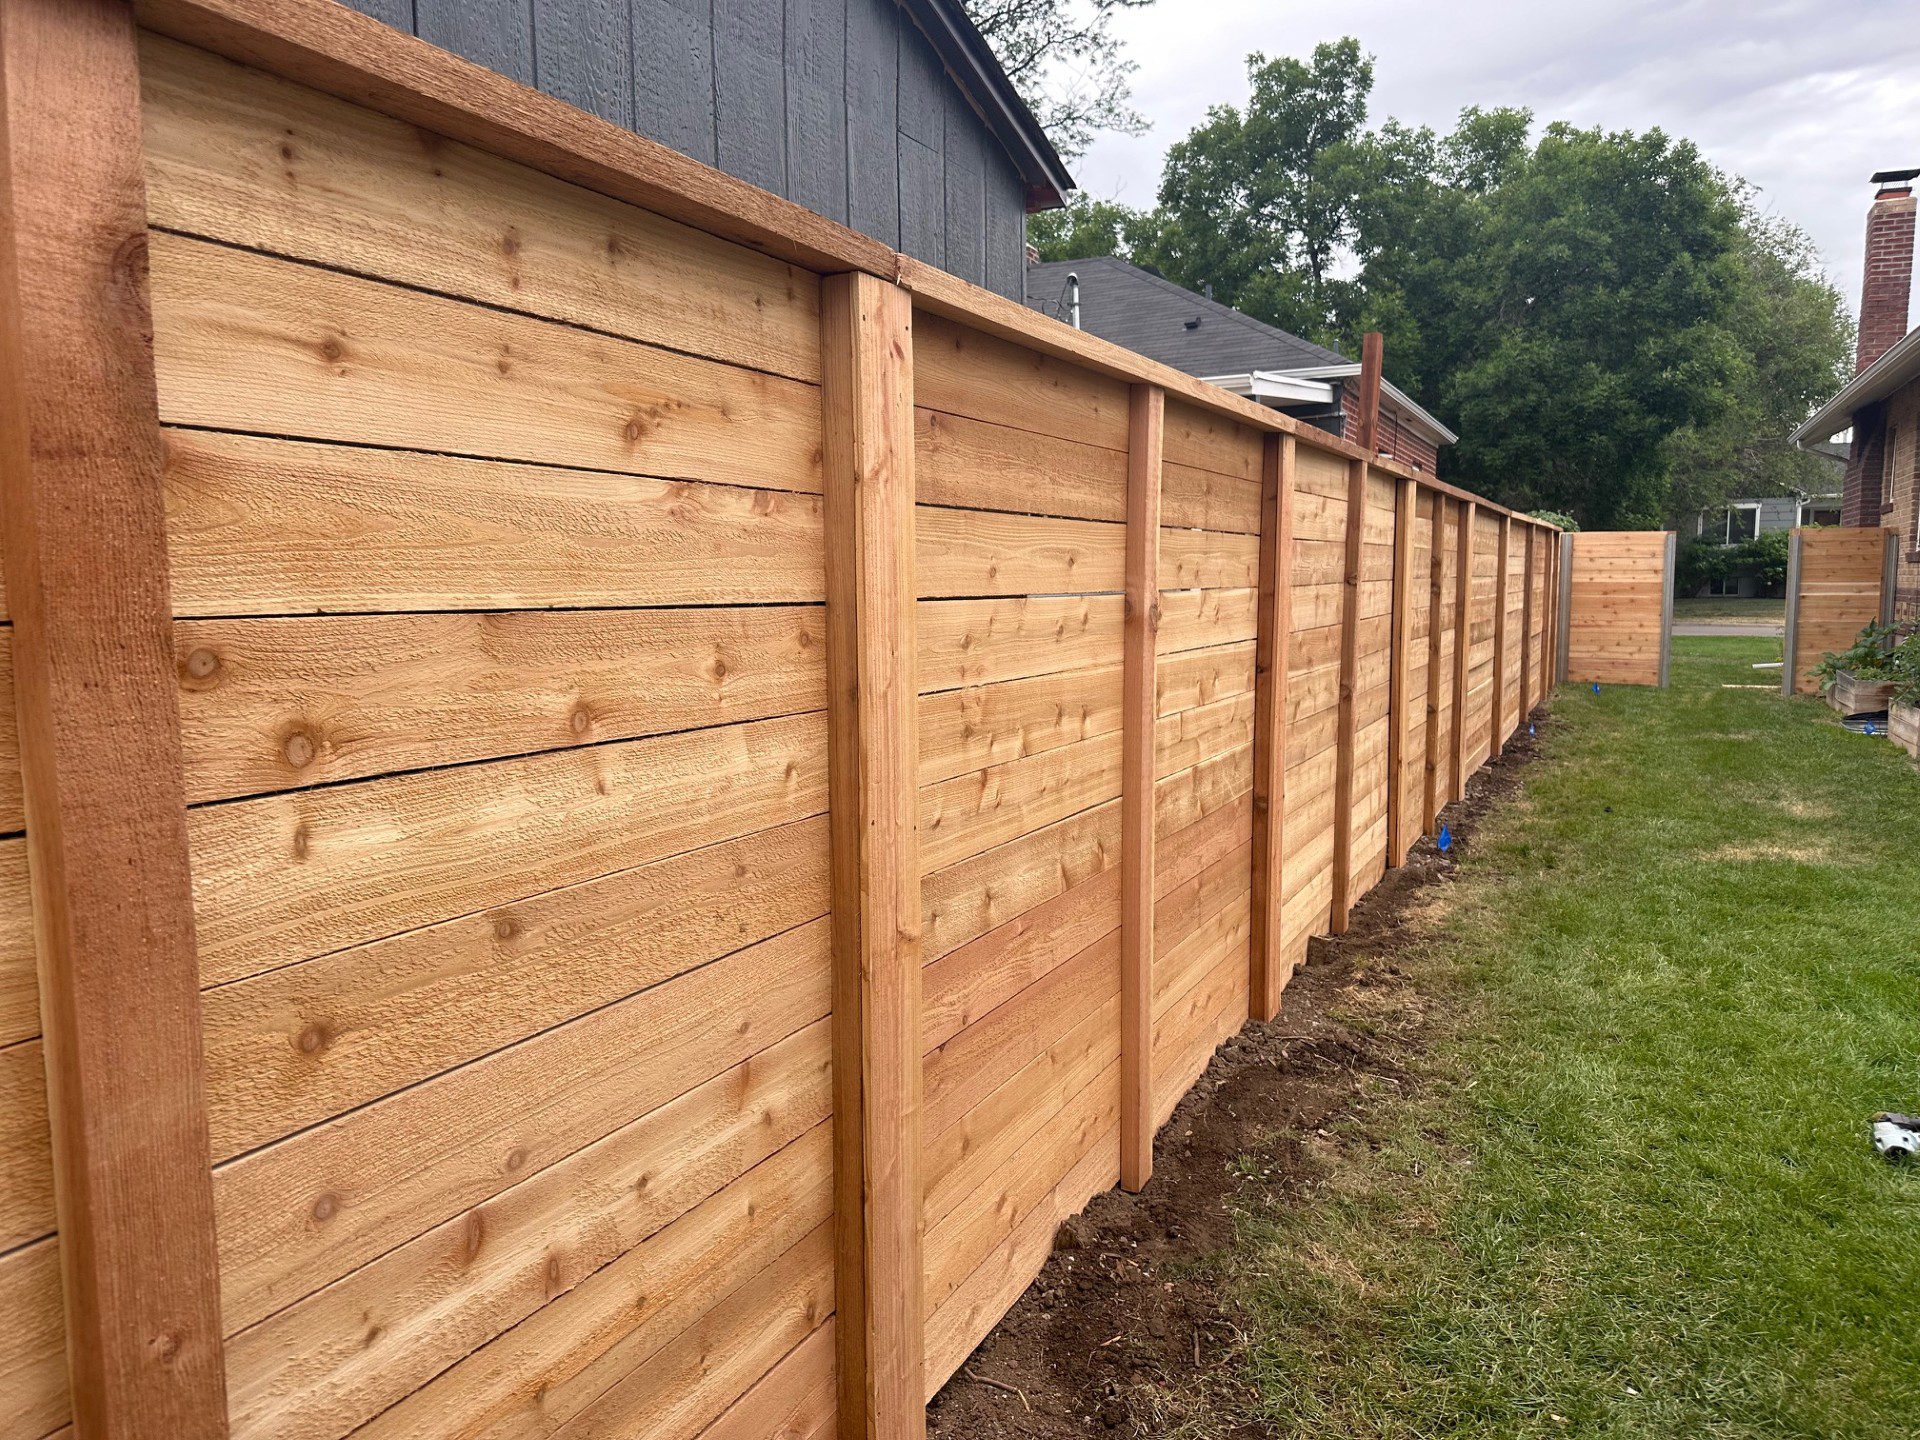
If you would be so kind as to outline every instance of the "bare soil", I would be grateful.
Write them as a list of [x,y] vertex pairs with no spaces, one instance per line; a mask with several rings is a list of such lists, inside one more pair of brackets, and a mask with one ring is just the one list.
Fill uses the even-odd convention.
[[1536,747],[1521,733],[1499,760],[1473,779],[1467,799],[1445,812],[1455,848],[1444,856],[1426,839],[1354,909],[1346,936],[1316,939],[1287,989],[1281,1015],[1272,1023],[1250,1025],[1224,1045],[1157,1137],[1154,1178],[1140,1195],[1107,1191],[1061,1228],[1046,1266],[1015,1306],[935,1398],[928,1411],[928,1433],[936,1440],[1060,1440],[1071,1436],[1164,1436],[1173,1425],[1160,1400],[1170,1392],[1201,1400],[1211,1418],[1203,1432],[1221,1440],[1253,1440],[1267,1431],[1238,1417],[1250,1411],[1237,1359],[1240,1332],[1223,1293],[1224,1254],[1234,1243],[1235,1215],[1305,1199],[1322,1168],[1314,1153],[1337,1124],[1344,1144],[1365,1144],[1366,1096],[1405,1083],[1406,1063],[1430,1031],[1431,1000],[1413,987],[1403,962],[1429,916],[1445,908],[1459,853],[1471,846],[1479,817],[1511,795]]

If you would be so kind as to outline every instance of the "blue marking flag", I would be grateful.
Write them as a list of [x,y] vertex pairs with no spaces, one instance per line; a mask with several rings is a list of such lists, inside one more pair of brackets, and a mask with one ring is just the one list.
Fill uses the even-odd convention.
[[1877,728],[1874,722],[1869,721],[1864,724],[1864,733],[1869,736],[1873,736],[1877,734]]
[[1443,824],[1436,841],[1438,850],[1443,853],[1450,851],[1452,844],[1452,839],[1449,825]]
[[1601,688],[1598,682],[1592,682],[1591,689],[1593,694],[1598,695],[1601,693]]
[[1529,736],[1532,737],[1537,734],[1536,727],[1533,723],[1529,723]]

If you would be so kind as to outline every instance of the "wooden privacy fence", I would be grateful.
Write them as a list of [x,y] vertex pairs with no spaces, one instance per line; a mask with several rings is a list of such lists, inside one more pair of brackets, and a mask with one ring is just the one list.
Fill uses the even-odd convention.
[[1667,686],[1669,676],[1676,539],[1672,532],[1571,532],[1560,535],[1562,586],[1560,601],[1561,655],[1557,678],[1562,682]]
[[1154,1129],[1247,1016],[1272,1016],[1312,933],[1344,928],[1349,911],[1548,692],[1561,587],[1555,531],[1012,305],[323,0],[6,0],[0,7],[5,233],[4,665],[20,723],[0,780],[0,1437],[82,1436],[913,1435],[925,1402],[1032,1279],[1060,1221],[1107,1185],[1146,1183]]
[[1825,655],[1852,647],[1861,629],[1870,624],[1892,622],[1898,535],[1891,528],[1795,528],[1790,539],[1782,685],[1784,695],[1820,693],[1815,670]]

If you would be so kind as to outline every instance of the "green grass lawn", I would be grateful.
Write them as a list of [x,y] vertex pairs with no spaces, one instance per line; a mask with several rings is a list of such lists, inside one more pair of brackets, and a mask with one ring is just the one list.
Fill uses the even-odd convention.
[[1721,623],[1775,625],[1784,624],[1785,602],[1783,598],[1742,600],[1735,598],[1708,597],[1704,598],[1677,598],[1674,603],[1674,618],[1677,623]]
[[1251,1339],[1247,1359],[1264,1421],[1287,1436],[1893,1437],[1920,1434],[1920,1170],[1892,1169],[1870,1150],[1866,1122],[1880,1108],[1920,1110],[1920,776],[1887,742],[1844,733],[1818,703],[1723,687],[1771,680],[1748,666],[1778,645],[1743,639],[1677,640],[1671,691],[1563,689],[1522,795],[1484,824],[1412,973],[1439,1013],[1406,1092],[1384,1088],[1360,1129],[1327,1145],[1325,1182],[1287,1212],[1248,1216],[1229,1268]]

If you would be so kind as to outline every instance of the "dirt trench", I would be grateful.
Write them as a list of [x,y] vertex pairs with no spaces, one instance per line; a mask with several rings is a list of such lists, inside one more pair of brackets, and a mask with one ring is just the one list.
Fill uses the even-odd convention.
[[[1151,1397],[1170,1389],[1211,1402],[1205,1434],[1218,1440],[1256,1440],[1266,1428],[1234,1417],[1248,1413],[1246,1386],[1237,1361],[1238,1326],[1217,1283],[1219,1256],[1234,1241],[1234,1211],[1254,1211],[1306,1195],[1319,1172],[1311,1143],[1337,1124],[1347,1127],[1344,1143],[1365,1144],[1366,1095],[1379,1081],[1404,1082],[1406,1059],[1424,1042],[1428,1007],[1397,960],[1416,939],[1414,915],[1453,879],[1458,855],[1471,847],[1480,818],[1514,793],[1537,745],[1524,733],[1471,781],[1467,798],[1444,812],[1455,846],[1446,856],[1425,839],[1355,907],[1346,936],[1314,939],[1273,1023],[1251,1025],[1225,1043],[1156,1138],[1155,1177],[1140,1195],[1106,1191],[1063,1227],[1038,1278],[932,1402],[927,1417],[932,1440],[1054,1440],[1090,1436],[1153,1437],[1168,1431]],[[1358,1010],[1370,1017],[1364,1033],[1334,1017]]]

